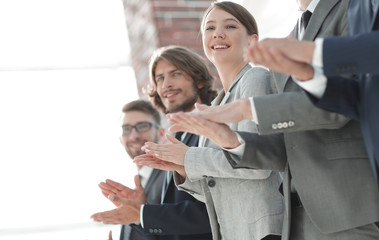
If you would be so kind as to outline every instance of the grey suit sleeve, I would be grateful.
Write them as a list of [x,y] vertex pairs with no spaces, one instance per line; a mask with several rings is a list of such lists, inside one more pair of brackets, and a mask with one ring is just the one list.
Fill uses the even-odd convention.
[[185,167],[188,179],[192,181],[200,180],[206,176],[209,176],[221,178],[228,178],[251,179],[265,179],[269,177],[272,171],[266,171],[250,169],[233,169],[227,160],[224,154],[223,150],[206,147],[204,148],[195,148],[191,147],[187,152],[185,160]]
[[233,168],[248,168],[279,171],[284,171],[287,160],[284,139],[282,134],[260,135],[256,133],[246,132],[237,132],[240,136],[245,142],[245,146],[244,151],[242,156],[237,156],[227,151],[223,151],[228,161]]
[[260,134],[286,133],[304,131],[326,129],[339,129],[346,125],[350,120],[350,119],[342,115],[326,111],[319,108],[314,105],[305,92],[301,90],[292,80],[288,80],[288,84],[298,92],[288,92],[263,96],[254,97],[254,101],[259,123],[258,130]]
[[179,190],[184,191],[190,194],[198,200],[204,202],[205,202],[205,198],[202,189],[201,184],[201,180],[193,181],[191,181],[187,178],[185,178],[185,179],[175,172],[174,173],[174,180],[175,184]]
[[[256,179],[264,179],[269,177],[271,172],[268,167],[266,170],[246,169],[234,169],[229,162],[228,153],[224,151],[209,141],[208,147],[202,148],[196,148],[192,147],[187,151],[184,164],[189,180],[194,181],[201,179],[205,176],[209,176],[221,178]],[[270,80],[270,76],[268,71],[262,68],[250,68],[231,89],[229,102],[242,98],[265,95],[271,93]],[[250,158],[250,161],[255,161],[255,158],[260,158],[259,161],[279,159],[278,161],[282,161],[281,159],[286,159],[286,155],[282,137],[280,136],[274,136],[269,139],[259,142],[259,148],[251,149],[246,157]],[[239,123],[230,125],[232,130],[253,132],[257,131],[255,123],[251,121],[244,121]]]

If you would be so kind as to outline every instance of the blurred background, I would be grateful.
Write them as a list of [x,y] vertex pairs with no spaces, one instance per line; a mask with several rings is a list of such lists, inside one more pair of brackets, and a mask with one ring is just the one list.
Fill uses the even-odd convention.
[[[0,209],[0,240],[39,239],[71,239],[107,239],[109,229],[113,231],[114,239],[118,239],[120,226],[96,224],[89,218],[93,213],[114,208],[112,204],[102,196],[97,185],[101,181],[110,178],[134,188],[133,178],[136,173],[135,167],[119,142],[119,117],[122,105],[138,98],[146,98],[142,92],[148,81],[147,63],[151,54],[157,47],[173,44],[186,46],[203,55],[199,33],[201,16],[212,1],[198,0],[0,0],[0,188],[1,192]],[[256,18],[260,32],[260,39],[267,37],[285,37],[291,31],[299,16],[295,0],[241,0],[237,2],[249,9]],[[216,82],[215,87],[221,86]]]

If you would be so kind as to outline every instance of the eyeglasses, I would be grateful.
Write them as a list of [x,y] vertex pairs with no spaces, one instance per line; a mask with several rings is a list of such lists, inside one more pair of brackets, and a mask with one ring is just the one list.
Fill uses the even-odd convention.
[[123,125],[122,127],[123,135],[129,135],[132,131],[133,127],[138,133],[143,133],[149,131],[151,128],[153,126],[157,128],[160,128],[160,125],[155,123],[149,122],[140,122],[133,126],[131,125]]

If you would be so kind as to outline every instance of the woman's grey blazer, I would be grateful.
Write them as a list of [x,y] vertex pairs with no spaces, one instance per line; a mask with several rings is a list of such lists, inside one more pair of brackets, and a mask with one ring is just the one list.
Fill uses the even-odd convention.
[[[284,206],[282,196],[278,189],[281,183],[281,178],[278,172],[267,170],[239,169],[233,169],[227,160],[221,148],[208,139],[199,142],[199,147],[190,147],[185,156],[185,168],[187,175],[186,180],[175,174],[175,181],[179,189],[189,192],[202,201],[206,203],[212,229],[213,239],[237,240],[250,240],[261,239],[269,234],[281,235]],[[221,91],[211,105],[217,105],[232,102],[240,98],[270,94],[271,90],[269,83],[269,72],[263,68],[246,65],[240,72],[227,92]],[[232,130],[256,132],[256,125],[251,121],[242,121],[242,122],[229,125]],[[283,148],[278,149],[272,146],[267,146],[267,154],[276,158],[286,158]]]

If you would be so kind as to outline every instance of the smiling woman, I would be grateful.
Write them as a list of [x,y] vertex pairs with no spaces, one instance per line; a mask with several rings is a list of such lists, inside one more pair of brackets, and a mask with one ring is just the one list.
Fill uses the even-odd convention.
[[113,230],[115,240],[120,226],[103,226],[92,222],[89,216],[100,210],[113,208],[113,204],[103,197],[97,184],[108,177],[133,187],[133,179],[136,169],[119,143],[120,128],[119,117],[123,104],[137,98],[137,91],[133,70],[127,65],[128,47],[122,2],[115,0],[70,0],[66,1],[50,0],[17,0],[13,1],[0,1],[0,91],[0,107],[1,111],[0,130],[0,188],[2,192],[0,228],[0,239],[14,240],[29,239],[107,239],[109,229]]

